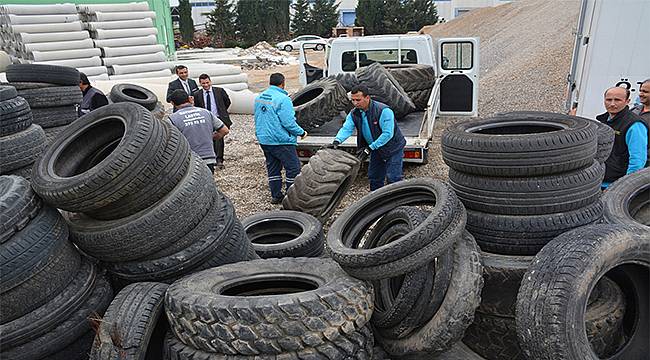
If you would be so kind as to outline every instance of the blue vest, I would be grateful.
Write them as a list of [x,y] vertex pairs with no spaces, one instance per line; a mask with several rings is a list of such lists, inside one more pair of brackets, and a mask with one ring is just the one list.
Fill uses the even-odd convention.
[[[405,139],[400,130],[395,119],[394,122],[394,127],[393,136],[386,144],[375,150],[383,159],[387,159],[396,152],[403,148],[406,144]],[[382,131],[379,121],[382,110],[389,107],[385,104],[374,100],[371,100],[370,106],[366,114],[369,124],[370,131],[374,141],[381,135]],[[357,147],[360,149],[364,148],[369,145],[365,139],[362,132],[362,115],[360,109],[354,109],[351,113],[353,121],[357,130]]]

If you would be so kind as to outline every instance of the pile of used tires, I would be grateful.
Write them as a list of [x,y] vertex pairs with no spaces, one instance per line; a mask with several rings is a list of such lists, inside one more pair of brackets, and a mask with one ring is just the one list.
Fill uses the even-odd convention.
[[295,93],[291,95],[298,124],[308,131],[321,126],[339,116],[341,112],[347,112],[353,108],[347,94],[353,87],[361,83],[368,87],[372,99],[385,103],[393,110],[398,120],[412,112],[424,110],[427,106],[433,86],[436,80],[435,70],[432,66],[419,64],[382,65],[378,63],[373,64],[356,69],[355,73],[342,73],[314,81]]

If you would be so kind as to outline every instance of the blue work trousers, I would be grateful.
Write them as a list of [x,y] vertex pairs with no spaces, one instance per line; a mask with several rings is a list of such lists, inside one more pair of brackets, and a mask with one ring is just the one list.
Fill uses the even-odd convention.
[[300,173],[301,165],[298,157],[295,145],[260,145],[263,151],[265,156],[269,187],[273,198],[282,198],[282,176],[281,171],[283,167],[285,171],[285,182],[287,191],[294,182],[295,177]]
[[383,158],[375,151],[371,151],[368,170],[368,177],[371,191],[378,189],[385,185],[385,180],[388,185],[402,180],[402,176],[403,158],[404,150],[400,149],[387,158]]

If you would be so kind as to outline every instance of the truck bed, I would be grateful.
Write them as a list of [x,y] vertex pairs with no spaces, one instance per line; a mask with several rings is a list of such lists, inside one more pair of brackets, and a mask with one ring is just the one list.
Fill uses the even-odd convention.
[[[407,115],[398,121],[398,126],[405,137],[418,137],[420,132],[421,127],[424,120],[424,111],[417,111]],[[310,136],[324,136],[331,137],[335,136],[345,119],[345,116],[342,114],[317,128],[313,129],[309,132]]]

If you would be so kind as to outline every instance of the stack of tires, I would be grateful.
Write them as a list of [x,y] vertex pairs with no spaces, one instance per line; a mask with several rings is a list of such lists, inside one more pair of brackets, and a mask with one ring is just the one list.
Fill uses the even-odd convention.
[[[465,334],[465,344],[487,359],[524,359],[516,337],[515,306],[519,285],[534,256],[552,239],[569,230],[599,221],[603,210],[600,187],[604,173],[604,166],[594,157],[597,153],[599,128],[595,123],[586,119],[559,114],[528,112],[518,112],[509,114],[501,114],[489,119],[461,123],[448,128],[443,135],[442,144],[443,159],[449,166],[449,182],[467,209],[467,228],[475,237],[482,251],[485,282],[481,302],[472,325]],[[605,329],[598,328],[589,338],[615,337],[621,322],[619,315],[625,309],[620,300],[620,288],[608,280],[599,285],[600,291],[592,297],[588,311],[594,323],[608,322],[614,325]],[[600,353],[605,353],[611,342],[602,345]],[[611,311],[602,311],[607,306]]]
[[[331,226],[327,236],[327,253],[349,274],[356,278],[374,282],[375,308],[371,321],[376,339],[390,357],[407,358],[437,355],[448,350],[462,338],[464,332],[471,323],[475,309],[479,305],[481,289],[483,285],[482,270],[478,249],[473,237],[465,231],[466,212],[463,206],[449,186],[437,180],[423,178],[403,181],[383,187],[367,195],[344,211]],[[429,205],[420,209],[414,205]]]
[[35,160],[39,158],[44,149],[46,136],[42,128],[38,125],[32,123],[32,113],[29,105],[25,99],[17,95],[16,89],[12,86],[0,85],[0,174],[13,174],[22,176],[28,179],[31,177],[32,166]]
[[107,280],[94,263],[81,256],[68,237],[68,227],[57,210],[44,204],[32,190],[28,181],[18,176],[0,176],[0,260],[0,301],[2,308],[0,315],[0,357],[8,359],[58,359],[62,360],[87,358],[94,336],[89,319],[103,313],[112,299],[112,290]]
[[396,64],[392,65],[384,65],[391,75],[400,85],[414,104],[416,110],[423,110],[427,107],[429,98],[436,80],[435,70],[433,66],[421,64]]
[[46,202],[65,211],[73,242],[86,254],[102,262],[117,284],[145,281],[170,282],[182,276],[198,270],[254,257],[254,253],[229,199],[219,192],[205,163],[191,152],[188,143],[179,131],[168,122],[155,121],[148,110],[139,105],[131,103],[117,103],[102,107],[80,118],[68,127],[62,134],[45,152],[34,168],[33,187]]
[[296,359],[300,358],[321,359],[351,359],[372,360],[373,336],[367,324],[373,311],[373,293],[369,283],[349,277],[333,260],[310,258],[284,258],[280,259],[263,259],[226,265],[187,276],[171,285],[165,296],[165,311],[172,330],[165,339],[163,359],[185,360],[198,359],[253,358]]
[[291,97],[295,112],[296,120],[301,127],[308,132],[330,121],[342,112],[346,112],[352,109],[352,104],[347,96],[347,92],[339,82],[331,78],[325,78],[313,82],[291,95]]
[[9,83],[17,89],[19,96],[25,98],[32,110],[33,122],[41,126],[45,131],[47,143],[51,143],[65,127],[77,119],[77,108],[82,100],[82,93],[79,87],[79,72],[74,68],[63,66],[36,64],[15,64],[8,67],[6,75]]

